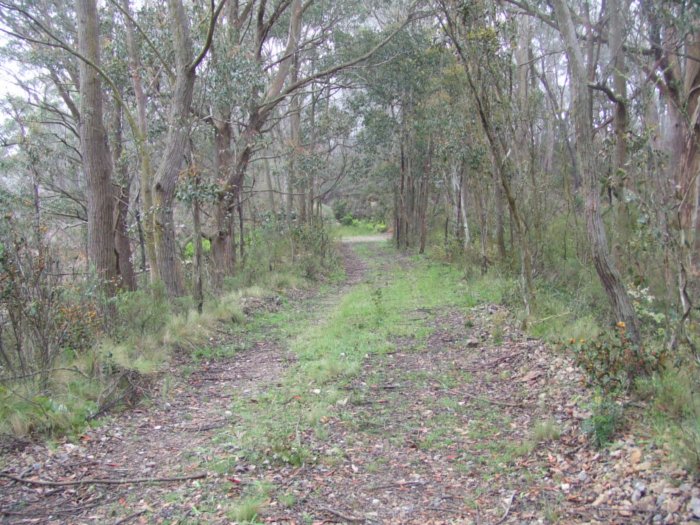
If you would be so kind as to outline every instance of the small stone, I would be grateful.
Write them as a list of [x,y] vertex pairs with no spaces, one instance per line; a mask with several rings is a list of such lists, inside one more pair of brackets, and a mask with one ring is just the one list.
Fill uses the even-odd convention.
[[631,499],[635,502],[639,501],[646,493],[647,489],[646,485],[640,481],[636,481],[633,486],[633,493]]
[[571,486],[569,483],[562,483],[561,485],[561,489],[566,492],[567,492],[570,490]]
[[597,507],[605,503],[607,503],[608,498],[606,493],[601,493],[603,494],[599,494],[597,498],[593,501],[592,506]]
[[677,517],[672,514],[668,514],[664,519],[663,521],[664,525],[675,525],[677,522]]
[[666,511],[669,514],[677,513],[680,509],[682,504],[680,500],[676,498],[669,498],[663,503],[662,509]]
[[637,504],[636,508],[642,511],[648,512],[652,512],[655,508],[655,499],[652,495],[648,495],[641,498]]
[[581,483],[585,483],[589,478],[588,474],[584,471],[581,471],[578,475],[577,477],[578,479]]
[[700,498],[698,497],[692,497],[688,505],[688,509],[691,513],[693,517],[693,518],[700,519]]
[[478,340],[474,338],[471,338],[467,340],[465,344],[467,348],[474,348],[479,346],[479,342]]
[[638,464],[641,460],[642,456],[642,450],[638,448],[634,448],[630,451],[629,458],[629,462],[634,465]]

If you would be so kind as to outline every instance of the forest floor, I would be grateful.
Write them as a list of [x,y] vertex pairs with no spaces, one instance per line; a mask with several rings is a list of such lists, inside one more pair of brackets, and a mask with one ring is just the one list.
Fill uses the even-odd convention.
[[700,517],[700,489],[685,472],[673,467],[666,450],[658,447],[634,425],[634,417],[609,448],[595,449],[581,427],[590,415],[591,395],[569,357],[520,332],[505,309],[488,301],[488,294],[475,294],[445,266],[395,253],[386,243],[364,242],[341,246],[347,280],[278,298],[255,299],[245,306],[249,316],[246,327],[220,331],[196,356],[179,356],[140,406],[106,418],[77,440],[32,444],[5,454],[0,462],[0,522],[100,524],[155,523],[268,523],[291,524],[354,523],[381,524],[689,523]]

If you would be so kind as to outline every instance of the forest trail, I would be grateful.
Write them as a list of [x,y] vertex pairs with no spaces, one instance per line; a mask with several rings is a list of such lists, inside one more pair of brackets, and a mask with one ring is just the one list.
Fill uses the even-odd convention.
[[[569,359],[519,331],[503,307],[485,303],[473,305],[443,299],[435,288],[443,270],[394,251],[384,243],[366,241],[341,245],[347,279],[342,283],[290,298],[286,304],[276,299],[259,299],[243,332],[224,337],[196,359],[181,357],[141,406],[108,418],[77,441],[32,445],[3,459],[3,474],[32,481],[51,480],[64,485],[35,485],[0,478],[2,523],[66,523],[77,524],[174,523],[349,523],[390,524],[681,523],[692,514],[690,495],[700,496],[682,472],[665,466],[665,454],[628,433],[611,449],[595,450],[581,430],[591,398]],[[393,313],[391,300],[400,293],[414,302]],[[392,326],[373,325],[372,310]],[[348,350],[332,352],[348,340]],[[329,355],[311,355],[324,347]],[[421,279],[422,272],[438,281]]]

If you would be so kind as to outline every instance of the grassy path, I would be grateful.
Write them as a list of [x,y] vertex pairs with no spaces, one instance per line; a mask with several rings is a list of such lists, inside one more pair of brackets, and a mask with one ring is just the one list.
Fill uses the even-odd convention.
[[[282,304],[270,303],[226,343],[199,351],[197,359],[183,359],[145,405],[115,417],[87,433],[80,442],[35,445],[5,461],[4,471],[28,479],[76,481],[87,478],[125,479],[207,475],[201,479],[116,485],[84,484],[65,488],[33,486],[6,481],[1,482],[3,523],[309,523],[445,524],[556,523],[652,523],[658,506],[643,508],[645,494],[634,500],[632,483],[657,469],[654,458],[642,456],[641,449],[622,447],[609,453],[592,450],[581,432],[589,395],[580,387],[581,377],[567,360],[517,331],[498,302],[497,289],[465,283],[453,268],[398,254],[384,243],[366,242],[342,246],[348,278],[344,284]],[[631,467],[629,486],[618,486],[605,473]],[[630,449],[635,456],[624,467]]]

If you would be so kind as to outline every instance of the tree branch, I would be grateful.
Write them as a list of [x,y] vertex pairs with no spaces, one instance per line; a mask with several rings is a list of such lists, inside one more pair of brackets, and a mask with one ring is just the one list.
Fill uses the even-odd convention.
[[290,85],[274,98],[265,102],[261,106],[261,110],[267,112],[271,111],[275,106],[295,91],[318,79],[330,76],[338,72],[356,65],[367,60],[384,47],[401,31],[410,23],[416,19],[412,10],[418,4],[419,0],[414,1],[409,10],[409,14],[401,24],[384,39],[366,53],[354,59],[301,79]]
[[109,0],[135,28],[144,39],[150,48],[154,53],[164,68],[166,74],[171,81],[176,77],[170,68],[168,63],[160,53],[158,49],[142,28],[128,11],[128,10],[121,6],[117,0]]
[[200,473],[189,476],[177,477],[147,478],[119,479],[84,479],[72,481],[54,482],[56,481],[34,480],[14,476],[6,473],[0,473],[1,477],[20,483],[31,485],[51,487],[60,487],[82,485],[107,484],[107,485],[128,484],[153,483],[159,483],[176,482],[201,479],[208,477],[206,473]]
[[205,57],[211,46],[213,39],[214,32],[217,20],[227,0],[220,0],[219,4],[215,7],[214,4],[214,0],[211,0],[211,8],[212,12],[208,29],[205,43],[201,51],[190,65],[189,70],[190,72],[194,72],[198,66]]

